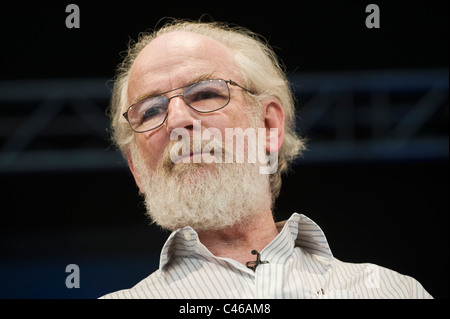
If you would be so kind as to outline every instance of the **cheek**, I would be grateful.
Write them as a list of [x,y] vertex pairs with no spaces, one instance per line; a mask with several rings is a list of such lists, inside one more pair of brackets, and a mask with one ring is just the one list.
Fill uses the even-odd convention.
[[136,138],[136,143],[141,155],[146,163],[147,167],[156,167],[163,155],[169,139],[164,138],[163,134],[158,134],[155,131],[154,134],[148,135],[144,133]]
[[251,126],[251,125],[246,106],[242,106],[242,108],[238,110],[233,110],[230,114],[228,118],[227,127],[232,128],[241,128],[245,130],[247,128]]
[[209,122],[205,121],[206,127],[215,127],[222,131],[226,128],[235,128],[239,127],[244,129],[250,126],[250,122],[248,116],[248,106],[244,105],[228,105],[218,117],[213,119]]

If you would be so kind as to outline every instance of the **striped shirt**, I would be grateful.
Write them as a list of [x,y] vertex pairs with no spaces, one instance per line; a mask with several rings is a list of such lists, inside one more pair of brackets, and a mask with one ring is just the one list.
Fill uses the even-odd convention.
[[277,224],[279,235],[260,252],[261,260],[269,262],[257,266],[255,271],[232,259],[214,256],[199,240],[198,234],[189,226],[175,231],[170,235],[162,250],[159,269],[130,289],[121,290],[106,295],[100,298],[199,298],[203,299],[214,298],[226,299],[233,298],[247,299],[256,298],[352,298],[432,298],[430,294],[413,278],[373,264],[365,263],[359,264],[343,262],[333,257],[325,236],[319,226],[306,216],[294,213],[289,220]]

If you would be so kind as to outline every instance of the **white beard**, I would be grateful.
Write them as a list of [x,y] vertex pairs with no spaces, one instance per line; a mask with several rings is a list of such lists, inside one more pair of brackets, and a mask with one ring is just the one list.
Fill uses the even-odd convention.
[[[170,150],[173,144],[183,142],[178,141],[168,146],[158,166],[152,169],[148,168],[136,146],[132,144],[130,151],[135,170],[139,177],[140,186],[143,193],[148,214],[155,223],[164,228],[172,231],[189,225],[197,231],[215,231],[232,226],[242,226],[271,208],[271,199],[268,175],[259,174],[259,163],[211,163],[173,163],[170,158]],[[223,144],[219,143],[222,148],[221,153],[224,157],[226,151]]]

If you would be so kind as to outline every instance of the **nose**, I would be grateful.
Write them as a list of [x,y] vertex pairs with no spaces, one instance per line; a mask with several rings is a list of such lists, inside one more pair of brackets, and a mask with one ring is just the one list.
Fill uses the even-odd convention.
[[175,95],[169,98],[168,114],[167,116],[166,123],[167,133],[170,135],[173,130],[179,128],[184,128],[190,131],[193,129],[193,122],[196,118],[196,114],[185,102],[181,95]]

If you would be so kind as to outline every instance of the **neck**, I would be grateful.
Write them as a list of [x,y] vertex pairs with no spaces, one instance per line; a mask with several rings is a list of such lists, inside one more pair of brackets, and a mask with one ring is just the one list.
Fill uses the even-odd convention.
[[200,240],[215,256],[231,258],[245,265],[247,261],[254,261],[257,257],[250,252],[255,249],[259,252],[271,242],[278,234],[278,232],[270,210],[253,218],[243,225],[232,226],[222,230],[216,231],[204,231],[198,233]]

